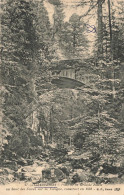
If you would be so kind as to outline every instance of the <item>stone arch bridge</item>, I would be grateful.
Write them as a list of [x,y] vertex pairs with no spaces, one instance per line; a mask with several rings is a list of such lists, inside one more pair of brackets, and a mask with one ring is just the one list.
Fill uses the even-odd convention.
[[[88,81],[89,79],[87,75],[88,75],[89,70],[88,66],[88,62],[82,62],[82,60],[63,60],[55,62],[52,63],[52,67],[50,70],[50,80],[52,84],[57,86],[59,88],[65,88],[76,89],[76,88],[84,86]],[[29,118],[27,119],[30,120],[29,125],[29,127],[37,133],[39,122],[37,118],[37,116],[39,111],[38,110],[42,108],[42,107],[39,102],[39,101],[36,100],[29,105],[30,108],[26,110],[30,110],[30,113],[25,112],[25,118]],[[42,141],[45,142],[45,137],[49,137],[48,136],[49,131],[46,129],[41,129],[39,132],[39,136],[43,137],[42,138]]]
[[[88,78],[88,71],[90,75],[89,64],[88,60],[84,61],[83,61],[80,59],[74,59],[72,60],[63,60],[57,61],[52,63],[52,68],[50,70],[51,83],[55,85],[60,88],[72,88],[72,89],[83,86],[84,85],[88,82],[90,78]],[[82,73],[83,71],[83,75]]]

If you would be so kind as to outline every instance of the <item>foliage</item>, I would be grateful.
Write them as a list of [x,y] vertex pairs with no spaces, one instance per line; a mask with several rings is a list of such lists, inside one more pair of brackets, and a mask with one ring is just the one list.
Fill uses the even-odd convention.
[[81,149],[83,146],[85,140],[85,136],[83,132],[78,132],[74,137],[74,143],[75,147]]
[[65,50],[65,54],[68,53],[68,57],[71,58],[72,55],[74,59],[75,58],[80,58],[85,55],[86,55],[86,49],[88,46],[88,41],[84,33],[85,31],[85,26],[82,21],[81,23],[79,16],[76,14],[74,14],[70,17],[69,22],[64,23],[63,26],[60,36],[60,46]]
[[[26,120],[24,116],[25,112],[25,108],[29,106],[29,105],[34,99],[36,95],[34,88],[34,73],[37,68],[37,64],[35,58],[37,55],[38,44],[36,31],[33,24],[35,16],[33,12],[33,3],[24,1],[19,1],[13,0],[15,1],[7,1],[3,7],[2,24],[2,44],[3,48],[2,55],[2,70],[3,84],[6,89],[4,96],[3,111],[4,116],[3,119],[3,123],[11,135],[11,139],[9,141],[10,147],[13,151],[18,153],[19,155],[23,155],[28,154],[29,148],[31,144],[27,134],[24,133],[27,129],[27,124]],[[16,150],[17,144],[18,146],[18,150]],[[28,112],[31,110],[27,110]]]
[[[56,158],[59,153],[61,157],[57,162],[64,162],[67,151],[64,147],[75,150],[76,155],[78,156],[78,152],[83,154],[86,153],[91,155],[86,157],[91,162],[86,162],[85,166],[92,170],[95,163],[97,164],[96,172],[103,163],[111,164],[120,162],[122,158],[123,146],[123,129],[124,125],[123,114],[124,107],[123,106],[124,99],[123,98],[124,91],[123,84],[123,51],[124,47],[123,42],[123,10],[120,2],[117,3],[117,8],[114,4],[113,6],[111,19],[109,12],[102,12],[108,6],[107,2],[102,2],[101,10],[101,24],[100,21],[98,31],[100,31],[103,24],[104,29],[103,34],[99,32],[95,43],[101,35],[101,45],[94,43],[94,57],[87,56],[87,61],[85,61],[89,41],[86,39],[84,24],[78,15],[74,14],[70,17],[68,22],[65,22],[65,14],[60,1],[51,1],[55,11],[53,15],[54,25],[50,24],[48,13],[44,5],[44,0],[39,2],[22,0],[8,0],[3,6],[2,23],[2,64],[1,68],[2,72],[2,106],[1,113],[2,117],[1,144],[1,152],[6,159],[13,155],[20,157],[28,158],[39,155],[44,148],[48,149],[52,156]],[[58,61],[62,57],[71,59],[74,58],[80,58],[80,65],[72,60],[71,66],[65,64],[65,69],[75,67],[75,78],[81,82],[83,86],[75,89],[59,89],[50,82],[54,77],[51,73],[53,66],[58,65]],[[80,181],[79,175],[74,175],[73,180],[74,183]],[[107,19],[110,18],[112,25],[110,29],[110,21]],[[58,67],[60,72],[62,67]],[[117,10],[118,16],[116,14]]]

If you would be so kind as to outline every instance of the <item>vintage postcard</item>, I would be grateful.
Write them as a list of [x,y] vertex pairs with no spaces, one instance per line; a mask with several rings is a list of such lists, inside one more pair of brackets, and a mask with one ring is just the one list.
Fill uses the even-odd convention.
[[11,193],[15,195],[40,194],[70,194],[75,195],[100,194],[109,195],[107,194],[124,195],[124,189],[124,51],[124,2],[120,0],[0,0],[0,17],[1,21],[0,25],[1,77],[0,142],[0,194],[5,195]]

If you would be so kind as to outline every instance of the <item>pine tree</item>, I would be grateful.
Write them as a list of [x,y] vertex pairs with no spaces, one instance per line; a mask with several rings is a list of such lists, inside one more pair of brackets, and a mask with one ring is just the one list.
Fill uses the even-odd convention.
[[53,27],[53,37],[57,36],[59,39],[60,34],[61,35],[63,27],[65,15],[64,14],[62,6],[62,3],[58,3],[60,4],[55,5],[57,4],[54,4],[54,13],[53,18],[54,22]]
[[80,17],[76,14],[74,14],[70,17],[69,22],[64,23],[62,31],[60,41],[61,39],[61,46],[65,52],[65,56],[68,50],[68,57],[72,58],[73,55],[73,58],[81,58],[81,57],[86,55],[86,49],[88,46],[88,41],[84,33],[84,24],[80,21]]

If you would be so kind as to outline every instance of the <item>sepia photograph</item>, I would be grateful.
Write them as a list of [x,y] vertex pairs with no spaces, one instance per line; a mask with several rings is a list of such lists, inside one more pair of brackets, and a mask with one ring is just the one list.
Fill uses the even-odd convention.
[[[49,189],[57,191],[62,186],[66,186],[66,190],[72,191],[76,195],[82,195],[82,192],[74,191],[75,187],[87,186],[91,186],[91,188],[84,188],[94,190],[92,186],[101,186],[97,189],[101,195],[100,189],[106,194],[110,194],[111,188],[102,188],[102,186],[114,185],[122,186],[124,183],[124,1],[118,0],[0,0],[0,43],[1,65],[1,89],[0,130],[0,189],[7,186],[6,190],[18,193],[18,188],[12,186],[26,186],[26,189],[35,190]],[[120,187],[113,190],[119,193]]]

